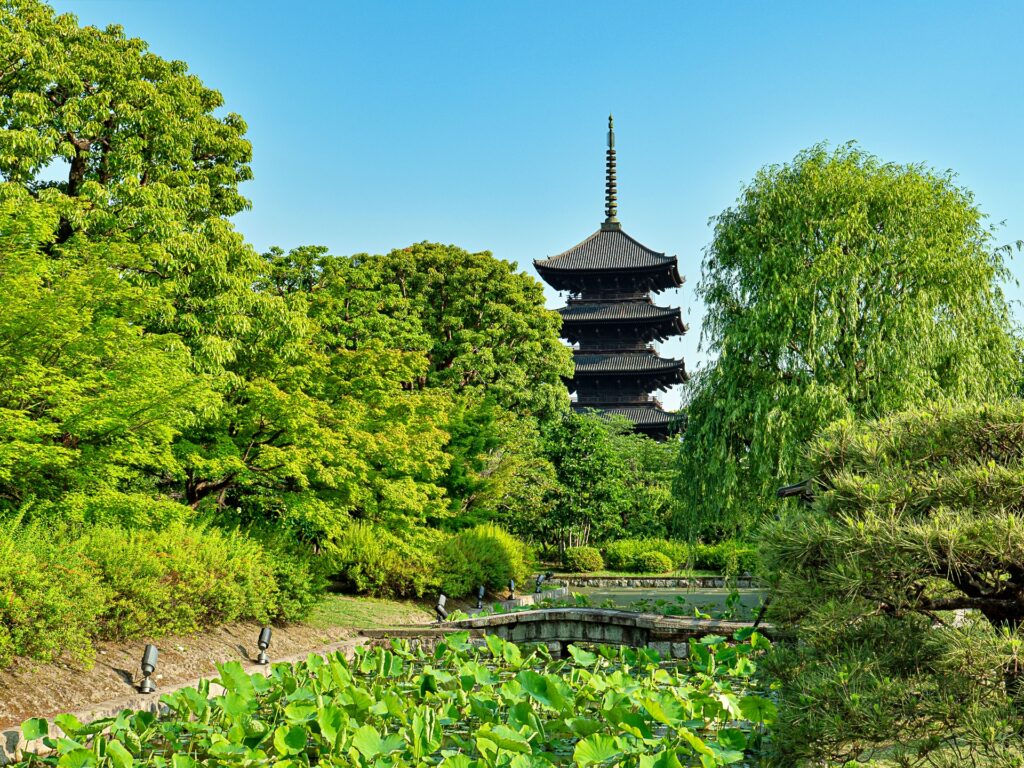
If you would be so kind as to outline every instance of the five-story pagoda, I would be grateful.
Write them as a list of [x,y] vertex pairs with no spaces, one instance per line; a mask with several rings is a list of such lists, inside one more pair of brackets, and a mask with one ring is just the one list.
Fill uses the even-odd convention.
[[616,215],[616,159],[612,118],[609,116],[605,220],[597,232],[567,251],[534,263],[542,279],[557,290],[569,292],[568,305],[558,310],[563,318],[562,336],[574,346],[575,375],[568,382],[569,390],[577,395],[572,407],[622,415],[633,422],[637,431],[661,439],[668,435],[675,415],[666,411],[650,393],[666,389],[687,379],[683,361],[659,357],[652,344],[686,332],[679,308],[656,306],[649,295],[682,285],[675,257],[653,251],[624,233]]

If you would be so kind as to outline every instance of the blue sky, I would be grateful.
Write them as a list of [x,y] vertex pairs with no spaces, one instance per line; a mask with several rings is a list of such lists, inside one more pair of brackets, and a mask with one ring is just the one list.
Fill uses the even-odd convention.
[[233,0],[61,0],[53,4],[92,25],[120,24],[164,57],[182,59],[248,121],[256,179],[245,186],[254,207],[235,223],[257,248],[323,243],[335,253],[382,252],[427,239],[493,252],[533,274],[531,261],[568,248],[594,231],[603,217],[604,136],[607,113],[615,112],[619,166],[619,217],[626,231],[652,248],[678,255],[688,285],[660,300],[682,306],[692,332],[682,340],[662,345],[663,355],[684,356],[690,369],[706,359],[697,349],[702,309],[693,301],[703,249],[711,239],[708,219],[733,203],[740,188],[764,164],[784,162],[812,143],[855,141],[886,160],[955,169],[993,221],[1005,221],[1000,240],[1024,239],[1024,70],[1020,50],[1024,2],[584,2],[237,2]]

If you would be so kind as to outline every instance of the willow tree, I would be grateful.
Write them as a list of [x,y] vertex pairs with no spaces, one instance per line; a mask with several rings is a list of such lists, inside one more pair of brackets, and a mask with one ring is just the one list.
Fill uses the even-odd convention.
[[988,398],[1015,388],[1019,372],[1018,350],[1000,283],[1006,278],[1005,249],[995,247],[991,230],[969,191],[957,186],[953,176],[916,165],[887,164],[851,144],[831,151],[820,145],[800,153],[791,163],[761,169],[734,206],[716,217],[714,238],[706,253],[698,294],[707,307],[702,343],[718,359],[692,383],[686,401],[687,427],[681,450],[677,491],[683,516],[676,524],[692,532],[732,532],[756,522],[782,480],[790,478],[806,441],[819,429],[838,418],[876,416],[945,396]]

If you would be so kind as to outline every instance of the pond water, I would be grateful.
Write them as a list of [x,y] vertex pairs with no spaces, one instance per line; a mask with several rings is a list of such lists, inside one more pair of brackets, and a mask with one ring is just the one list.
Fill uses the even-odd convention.
[[649,604],[649,611],[661,613],[665,612],[664,608],[671,606],[675,615],[693,615],[695,607],[702,612],[718,617],[728,608],[729,595],[736,591],[738,598],[733,619],[752,619],[756,614],[765,596],[765,591],[758,589],[694,588],[688,589],[605,587],[573,587],[572,592],[586,596],[594,606],[600,606],[611,600],[615,607],[636,609],[641,602]]

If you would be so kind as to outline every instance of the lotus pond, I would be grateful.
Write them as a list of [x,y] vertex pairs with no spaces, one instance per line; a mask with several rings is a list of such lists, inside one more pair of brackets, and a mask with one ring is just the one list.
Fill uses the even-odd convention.
[[776,709],[757,673],[757,660],[770,643],[755,631],[745,629],[730,640],[712,635],[691,643],[689,659],[664,664],[652,650],[600,647],[589,650],[569,645],[569,658],[555,660],[544,646],[521,648],[492,635],[479,647],[464,633],[450,635],[430,653],[394,640],[387,648],[360,649],[354,658],[310,656],[304,663],[273,665],[268,677],[248,674],[235,661],[218,667],[223,692],[212,696],[209,683],[163,695],[164,714],[124,711],[118,716],[84,725],[68,714],[55,719],[64,736],[48,736],[46,720],[32,719],[21,726],[27,739],[45,738],[50,755],[27,755],[19,765],[128,768],[135,765],[193,768],[204,766],[440,766],[447,768],[529,768],[549,766],[631,766],[657,768],[691,766],[756,765]]

